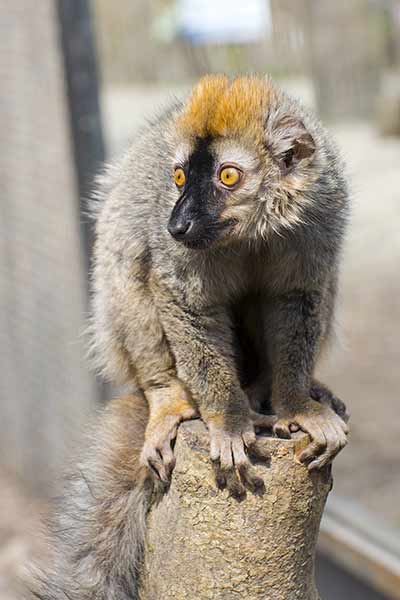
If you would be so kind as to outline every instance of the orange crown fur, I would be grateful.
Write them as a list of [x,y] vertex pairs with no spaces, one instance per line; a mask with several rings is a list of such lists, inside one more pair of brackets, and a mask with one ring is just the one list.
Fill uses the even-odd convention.
[[219,75],[209,75],[202,78],[194,88],[192,93],[177,124],[183,134],[195,137],[204,137],[208,135],[218,135],[223,136],[239,134],[258,139],[263,133],[263,123],[274,92],[271,82],[267,78],[251,77],[240,77],[231,81],[227,77]]

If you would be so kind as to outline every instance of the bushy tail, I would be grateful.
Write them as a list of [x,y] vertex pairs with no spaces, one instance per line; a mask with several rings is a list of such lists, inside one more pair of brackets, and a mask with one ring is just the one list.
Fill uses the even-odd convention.
[[142,555],[145,529],[145,519],[149,504],[152,488],[151,481],[139,464],[139,457],[143,442],[148,416],[147,405],[143,396],[135,395],[121,398],[110,402],[104,410],[91,434],[89,448],[75,472],[67,478],[51,528],[54,557],[51,568],[45,567],[36,581],[31,597],[48,600],[137,600],[137,577]]

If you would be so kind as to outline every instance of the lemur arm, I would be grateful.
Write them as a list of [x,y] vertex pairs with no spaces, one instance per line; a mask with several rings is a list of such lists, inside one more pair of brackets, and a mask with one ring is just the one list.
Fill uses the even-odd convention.
[[299,428],[310,434],[312,441],[300,456],[300,461],[308,463],[309,469],[318,468],[329,462],[346,445],[348,429],[346,424],[327,404],[316,401],[310,395],[316,361],[325,338],[324,295],[320,290],[294,290],[276,298],[271,305],[269,316],[270,353],[272,365],[272,405],[278,416],[278,421],[275,425],[275,432],[284,437],[290,436],[290,431]]

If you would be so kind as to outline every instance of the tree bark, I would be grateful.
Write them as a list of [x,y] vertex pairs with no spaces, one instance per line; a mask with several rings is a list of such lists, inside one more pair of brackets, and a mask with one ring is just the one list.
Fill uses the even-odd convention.
[[208,434],[203,424],[199,420],[180,426],[175,450],[177,461],[170,489],[150,511],[141,584],[141,600],[239,600],[319,600],[314,579],[314,565],[315,549],[321,516],[331,484],[330,467],[311,473],[296,460],[296,456],[308,442],[308,437],[300,433],[288,441],[259,435],[260,443],[271,452],[270,464],[257,464],[255,468],[265,481],[266,491],[258,497],[249,492],[241,503],[228,496],[227,492],[217,490],[208,454]]

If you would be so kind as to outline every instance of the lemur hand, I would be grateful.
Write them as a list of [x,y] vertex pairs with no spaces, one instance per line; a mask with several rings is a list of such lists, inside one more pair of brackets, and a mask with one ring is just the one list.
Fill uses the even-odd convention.
[[141,464],[149,468],[152,474],[161,481],[164,485],[168,485],[175,465],[175,458],[172,447],[177,433],[178,426],[182,421],[189,420],[198,416],[196,409],[186,401],[179,399],[179,401],[164,401],[154,408],[150,413],[149,421],[146,428],[145,441],[141,454]]
[[217,483],[220,488],[227,488],[232,496],[241,499],[245,496],[245,487],[254,492],[261,492],[264,488],[264,482],[255,472],[248,456],[252,455],[264,460],[268,458],[262,448],[257,444],[255,432],[255,428],[272,428],[276,420],[275,416],[263,415],[250,410],[246,417],[241,416],[228,419],[218,415],[205,419],[210,435],[210,457],[213,463]]

